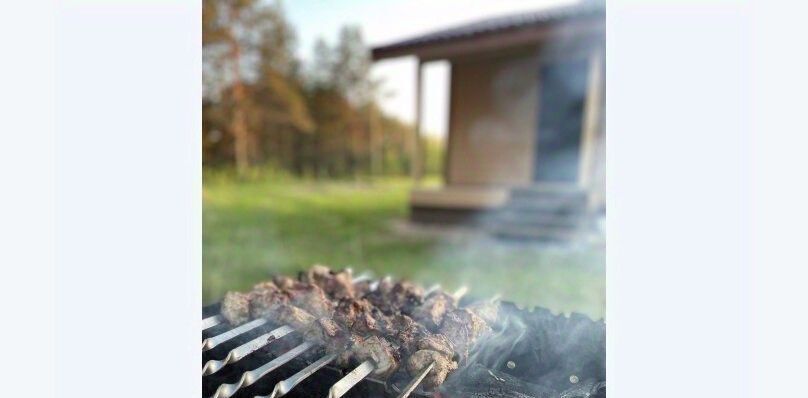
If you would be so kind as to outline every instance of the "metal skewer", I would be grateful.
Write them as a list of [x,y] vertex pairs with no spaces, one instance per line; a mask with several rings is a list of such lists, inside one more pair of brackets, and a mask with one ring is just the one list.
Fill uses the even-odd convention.
[[329,354],[314,362],[302,370],[290,377],[277,383],[274,388],[271,394],[267,396],[257,396],[253,398],[279,398],[285,395],[300,383],[326,365],[336,359],[336,354]]
[[389,283],[392,281],[392,277],[388,275],[380,279],[378,279],[370,283],[369,288],[372,291],[376,291],[382,282]]
[[223,322],[224,318],[220,315],[217,315],[206,318],[205,317],[202,321],[202,331],[206,330]]
[[370,280],[372,279],[372,274],[371,274],[367,272],[363,272],[363,273],[352,279],[352,283],[354,283],[354,284]]
[[366,360],[332,386],[329,392],[328,398],[339,398],[370,374],[371,372],[375,370],[375,364],[370,360]]
[[460,288],[455,291],[452,295],[452,296],[455,300],[459,300],[468,292],[469,288],[466,286],[461,286]]
[[432,363],[422,370],[420,374],[409,383],[407,385],[398,396],[397,398],[406,398],[413,392],[435,365],[435,362]]
[[212,397],[213,398],[228,398],[235,394],[240,388],[250,386],[266,375],[300,355],[314,346],[309,342],[304,342],[289,351],[256,369],[245,372],[237,383],[233,384],[221,384]]
[[264,319],[257,319],[218,335],[205,339],[202,343],[202,350],[203,352],[211,349],[224,342],[258,327],[264,325],[267,321]]
[[426,296],[440,289],[442,285],[438,284],[434,284],[425,290],[424,295],[425,296]]
[[215,373],[227,365],[238,361],[255,351],[268,344],[294,331],[290,326],[282,326],[251,340],[251,341],[231,350],[223,360],[211,360],[206,362],[202,370],[202,375],[205,376]]

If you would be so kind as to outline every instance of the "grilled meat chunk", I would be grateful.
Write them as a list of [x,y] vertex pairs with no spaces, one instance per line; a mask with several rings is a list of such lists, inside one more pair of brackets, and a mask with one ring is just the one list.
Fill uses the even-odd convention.
[[400,368],[404,368],[414,376],[432,363],[436,364],[423,381],[426,389],[433,389],[443,383],[447,375],[468,359],[469,351],[476,342],[491,330],[487,321],[493,324],[497,319],[498,304],[491,302],[480,302],[467,309],[458,309],[457,300],[443,291],[435,291],[425,297],[424,289],[408,281],[392,283],[389,277],[376,282],[362,282],[353,286],[351,272],[347,270],[336,272],[318,265],[301,274],[299,279],[277,276],[271,281],[259,283],[248,293],[229,292],[223,299],[221,313],[234,326],[253,318],[266,317],[280,324],[286,324],[301,332],[306,340],[325,345],[328,352],[339,354],[337,363],[342,366],[354,365],[365,360],[372,360],[376,368],[374,376],[386,379]]
[[416,346],[418,350],[430,350],[442,354],[449,359],[452,359],[455,355],[454,347],[447,337],[441,334],[431,334],[417,340]]
[[406,366],[407,370],[411,376],[415,377],[417,375],[432,363],[436,363],[432,369],[423,380],[422,385],[426,390],[431,390],[442,384],[450,372],[454,371],[458,368],[458,364],[440,352],[424,349],[416,352],[407,358]]
[[424,291],[423,288],[410,282],[404,281],[389,285],[383,279],[376,290],[368,293],[365,297],[368,301],[387,315],[393,315],[399,313],[410,314],[415,307],[420,306],[423,300]]
[[373,374],[384,379],[394,373],[399,368],[399,359],[397,351],[386,339],[375,336],[364,337],[357,335],[353,335],[352,338],[351,352],[355,360],[361,362],[369,359],[374,362],[376,369]]
[[298,330],[306,330],[311,324],[317,320],[315,316],[304,310],[292,305],[286,304],[276,304],[269,309],[269,314],[276,322],[288,325]]
[[293,287],[300,283],[300,282],[290,277],[282,275],[277,275],[273,277],[273,281],[276,286],[281,289],[288,289]]
[[383,325],[382,329],[385,336],[399,346],[403,355],[409,355],[417,350],[417,344],[419,340],[429,335],[429,331],[422,325],[416,322],[407,315],[397,314],[397,315],[386,317],[382,320]]
[[360,298],[365,296],[371,292],[374,283],[376,283],[371,280],[363,280],[353,284],[354,292],[354,297]]
[[467,309],[458,309],[448,313],[445,315],[439,332],[447,337],[452,344],[456,353],[460,356],[460,363],[464,362],[469,355],[469,351],[476,341],[482,336],[490,332],[491,329],[482,318]]
[[376,316],[380,316],[382,313],[374,314],[374,308],[367,300],[363,299],[343,298],[338,304],[334,312],[334,319],[339,323],[356,333],[364,335],[381,333],[380,326],[377,321]]
[[250,304],[250,295],[248,294],[237,292],[227,292],[222,301],[220,313],[231,325],[239,325],[246,322],[250,319],[249,302]]
[[304,337],[308,340],[326,344],[331,348],[335,347],[340,340],[343,340],[346,335],[346,331],[336,322],[330,318],[320,318],[305,327],[302,331]]
[[434,332],[438,330],[443,320],[444,315],[448,312],[456,309],[456,300],[450,295],[441,291],[435,291],[426,297],[423,304],[413,309],[412,313],[412,317],[426,326],[429,330]]
[[309,283],[298,283],[292,287],[284,290],[289,297],[291,303],[295,306],[305,310],[318,318],[323,317],[330,317],[333,312],[333,305],[330,300],[326,297],[324,291],[317,285]]
[[391,277],[387,276],[379,280],[378,284],[375,290],[383,294],[390,294],[394,285],[394,284]]
[[465,307],[477,315],[485,321],[489,325],[495,325],[497,322],[499,310],[499,301],[492,301],[487,300],[483,301],[479,301],[471,304]]
[[400,281],[395,284],[390,294],[392,295],[391,299],[395,304],[396,307],[403,313],[408,314],[412,312],[412,309],[422,304],[425,292],[421,286],[408,281]]
[[321,265],[315,265],[302,275],[301,279],[305,282],[311,283],[320,287],[330,297],[334,299],[340,299],[350,297],[354,297],[354,287],[352,281],[353,277],[351,271],[347,269],[337,272],[332,271],[328,267]]
[[265,291],[278,291],[280,290],[276,284],[275,286],[275,283],[271,281],[263,281],[253,286],[252,291],[252,292]]
[[271,282],[265,282],[254,287],[250,294],[249,313],[252,318],[266,317],[269,313],[271,308],[277,304],[285,304],[289,302],[288,296],[286,295]]

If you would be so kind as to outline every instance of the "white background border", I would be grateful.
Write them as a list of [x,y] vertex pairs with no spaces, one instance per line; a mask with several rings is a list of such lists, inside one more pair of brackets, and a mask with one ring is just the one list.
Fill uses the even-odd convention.
[[[0,148],[0,263],[2,267],[3,341],[4,396],[107,396],[111,389],[120,397],[199,396],[199,338],[201,218],[200,129],[200,2],[122,2],[68,1],[60,3],[25,1],[6,5],[0,14],[0,48],[4,48],[0,85],[3,139]],[[805,367],[806,236],[806,70],[804,13],[791,3],[609,1],[607,36],[608,220],[608,381],[612,397],[751,396],[799,396]]]

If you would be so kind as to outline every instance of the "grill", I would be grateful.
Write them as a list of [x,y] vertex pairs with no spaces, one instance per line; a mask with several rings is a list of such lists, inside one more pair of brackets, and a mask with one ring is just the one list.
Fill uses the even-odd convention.
[[[326,348],[303,340],[301,334],[289,326],[276,323],[269,319],[258,319],[233,328],[220,316],[218,303],[203,308],[202,333],[202,389],[204,398],[242,397],[246,398],[311,397],[324,398],[353,397],[516,398],[605,398],[605,325],[580,314],[554,315],[545,309],[524,310],[505,300],[500,305],[500,316],[504,321],[491,338],[478,344],[464,367],[451,374],[437,392],[425,392],[419,385],[431,368],[427,368],[414,378],[401,371],[383,381],[369,376],[375,367],[369,360],[350,368],[340,368],[334,365],[336,357],[326,352]],[[465,297],[460,301],[461,306],[473,301]]]

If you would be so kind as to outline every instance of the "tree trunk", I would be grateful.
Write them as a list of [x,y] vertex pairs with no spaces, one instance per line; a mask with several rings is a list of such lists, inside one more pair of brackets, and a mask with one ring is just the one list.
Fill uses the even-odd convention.
[[[240,100],[236,99],[234,108],[234,112],[231,127],[234,137],[235,152],[234,150],[237,171],[240,176],[244,176],[249,168],[249,138],[246,123],[246,116],[243,107],[239,105],[243,102],[243,98]],[[236,88],[234,94],[242,90],[239,89],[240,83]],[[236,95],[233,97],[238,97],[241,95]]]
[[368,115],[369,119],[368,123],[369,129],[369,150],[371,175],[380,175],[383,171],[383,149],[381,143],[382,140],[381,133],[379,126],[379,119],[377,110],[374,106],[370,106]]
[[295,174],[299,176],[304,176],[304,159],[306,154],[305,149],[304,137],[299,133],[293,135],[293,147],[291,155],[292,155],[292,167]]
[[[227,35],[231,45],[231,50],[230,54],[233,77],[233,99],[234,103],[233,116],[231,123],[231,131],[234,137],[234,153],[237,171],[239,176],[244,176],[249,168],[249,134],[246,117],[246,95],[245,88],[241,80],[240,67],[240,63],[241,47],[231,29]],[[238,18],[238,11],[233,9],[234,19]]]

